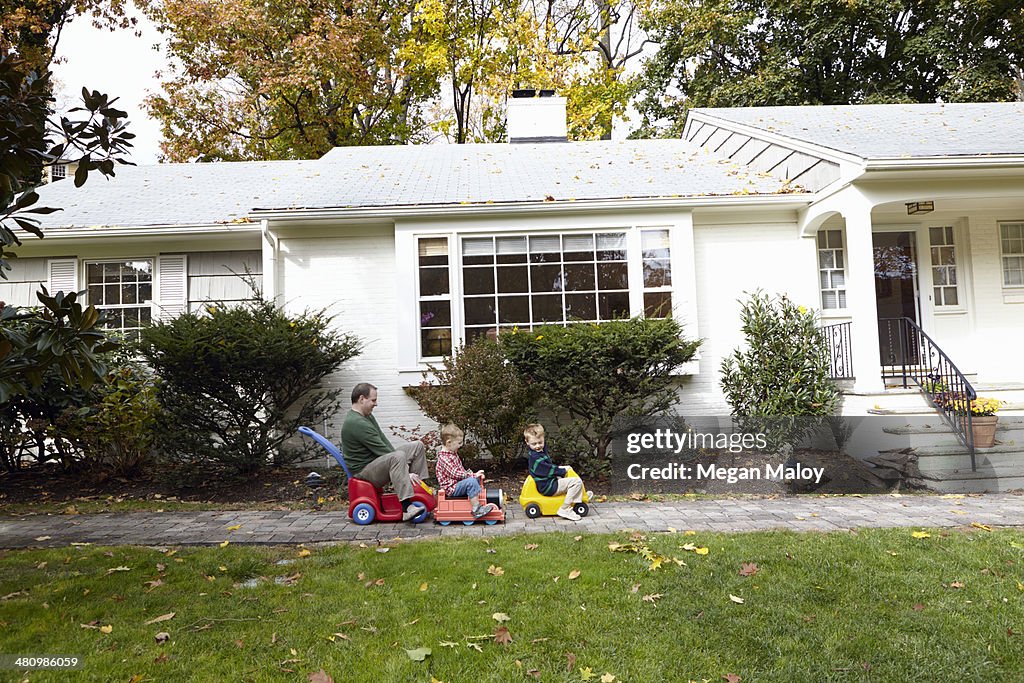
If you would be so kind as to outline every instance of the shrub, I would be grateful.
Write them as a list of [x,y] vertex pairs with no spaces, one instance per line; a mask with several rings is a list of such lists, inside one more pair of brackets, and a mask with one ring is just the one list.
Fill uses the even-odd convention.
[[469,437],[478,440],[491,454],[498,465],[508,464],[521,455],[524,448],[521,430],[529,421],[533,398],[525,382],[513,366],[506,363],[500,348],[494,341],[483,339],[459,349],[452,356],[445,358],[440,367],[429,366],[429,372],[436,376],[437,385],[424,382],[410,391],[424,413],[441,424],[452,422],[461,427]]
[[775,446],[798,439],[810,431],[817,421],[788,419],[803,416],[831,416],[838,404],[839,393],[831,380],[826,340],[814,313],[793,303],[788,297],[781,295],[774,299],[758,290],[742,305],[741,316],[742,330],[746,338],[746,349],[736,349],[721,365],[721,384],[734,415],[743,418],[772,417],[770,421],[740,420],[743,427],[768,432],[769,440]]
[[141,352],[162,381],[158,396],[163,412],[158,423],[161,452],[183,462],[197,461],[222,464],[242,474],[263,469],[268,463],[283,464],[297,460],[301,453],[282,446],[300,424],[316,424],[337,410],[339,390],[318,389],[321,380],[360,352],[360,343],[355,337],[333,330],[323,311],[289,315],[254,291],[255,299],[231,308],[208,306],[205,314],[186,313],[143,330],[140,343]]
[[58,421],[64,432],[81,447],[85,463],[92,468],[98,468],[111,475],[119,476],[135,474],[150,460],[156,439],[156,424],[159,411],[156,379],[148,367],[123,356],[113,366],[104,379],[93,387],[92,400],[86,405],[76,410],[68,410]]
[[575,324],[567,327],[549,326],[502,335],[499,340],[507,358],[531,384],[531,390],[542,407],[550,411],[558,429],[553,439],[559,451],[556,461],[574,458],[581,467],[592,472],[607,467],[613,420],[619,416],[660,414],[677,402],[674,370],[694,357],[700,342],[682,339],[680,324],[672,319],[634,319],[595,324]]

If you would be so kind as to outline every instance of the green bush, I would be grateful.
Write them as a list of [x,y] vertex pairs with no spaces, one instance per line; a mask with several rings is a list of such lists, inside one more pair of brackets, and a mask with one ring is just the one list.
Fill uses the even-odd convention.
[[721,364],[721,385],[734,415],[741,418],[771,417],[768,421],[740,420],[745,427],[767,432],[773,445],[794,441],[807,433],[816,421],[789,419],[799,417],[832,415],[839,401],[839,393],[831,379],[826,341],[815,314],[782,295],[774,299],[759,290],[743,303],[741,313],[742,330],[746,338],[746,349],[738,349]]
[[157,398],[157,382],[151,370],[136,361],[123,357],[111,363],[111,369],[103,380],[93,386],[91,402],[76,410],[67,410],[58,422],[64,432],[79,445],[86,465],[114,476],[123,476],[137,473],[151,459],[156,439],[156,425],[159,409]]
[[499,341],[506,357],[531,384],[531,389],[540,406],[550,412],[557,428],[553,437],[555,462],[573,461],[583,469],[592,473],[607,467],[609,446],[613,437],[612,424],[617,416],[661,414],[675,404],[678,399],[674,371],[693,358],[701,342],[682,339],[680,324],[672,319],[650,319],[636,318],[597,324],[576,324],[565,327],[549,326],[501,335]]
[[360,343],[355,337],[333,330],[323,311],[290,315],[255,292],[256,299],[233,307],[207,307],[205,314],[186,313],[143,330],[140,343],[141,353],[162,380],[158,395],[163,412],[158,422],[160,451],[181,462],[217,463],[244,474],[261,470],[270,463],[283,464],[299,459],[301,452],[285,448],[283,442],[294,435],[299,424],[316,424],[337,411],[339,391],[319,388],[322,380],[360,352]]
[[437,385],[425,381],[410,391],[424,413],[442,425],[451,422],[463,429],[469,437],[479,441],[491,454],[498,465],[511,463],[525,452],[521,429],[530,421],[533,398],[525,382],[513,366],[506,363],[500,348],[494,341],[483,339],[459,349],[452,356],[445,358],[440,367],[429,366],[429,371],[436,379]]

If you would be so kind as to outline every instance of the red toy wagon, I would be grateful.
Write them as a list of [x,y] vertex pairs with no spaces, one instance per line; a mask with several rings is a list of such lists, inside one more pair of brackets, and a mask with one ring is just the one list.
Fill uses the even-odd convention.
[[465,525],[471,525],[477,521],[482,521],[489,525],[505,520],[504,497],[501,489],[491,490],[485,489],[480,492],[479,497],[480,504],[493,503],[497,508],[484,516],[476,519],[473,518],[471,500],[465,497],[453,498],[446,497],[443,490],[438,489],[434,519],[443,526],[447,526],[454,522],[461,522]]

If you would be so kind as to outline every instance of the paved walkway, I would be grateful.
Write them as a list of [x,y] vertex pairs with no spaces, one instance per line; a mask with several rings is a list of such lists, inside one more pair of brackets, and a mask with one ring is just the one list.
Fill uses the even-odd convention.
[[236,544],[289,544],[491,535],[528,532],[571,531],[598,533],[629,529],[652,531],[682,530],[743,531],[778,529],[817,531],[872,527],[955,527],[978,523],[993,526],[1024,526],[1024,495],[1002,493],[958,497],[934,495],[816,497],[808,496],[767,499],[700,499],[671,502],[620,502],[595,504],[587,518],[576,524],[559,518],[528,519],[515,501],[508,504],[505,524],[443,527],[432,523],[418,525],[387,523],[357,526],[342,512],[268,511],[146,512],[0,517],[0,547],[64,546],[73,542],[112,545],[195,545],[218,544],[226,540]]

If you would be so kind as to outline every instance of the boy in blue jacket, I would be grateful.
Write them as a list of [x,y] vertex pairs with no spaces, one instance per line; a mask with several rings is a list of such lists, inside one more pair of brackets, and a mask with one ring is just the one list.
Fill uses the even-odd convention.
[[565,494],[565,500],[557,512],[558,516],[574,521],[579,521],[582,517],[574,511],[573,505],[582,502],[583,481],[578,477],[570,478],[566,477],[567,471],[565,467],[556,466],[547,451],[545,444],[545,430],[541,424],[528,424],[524,431],[524,437],[528,447],[529,464],[528,469],[540,494],[546,496]]

